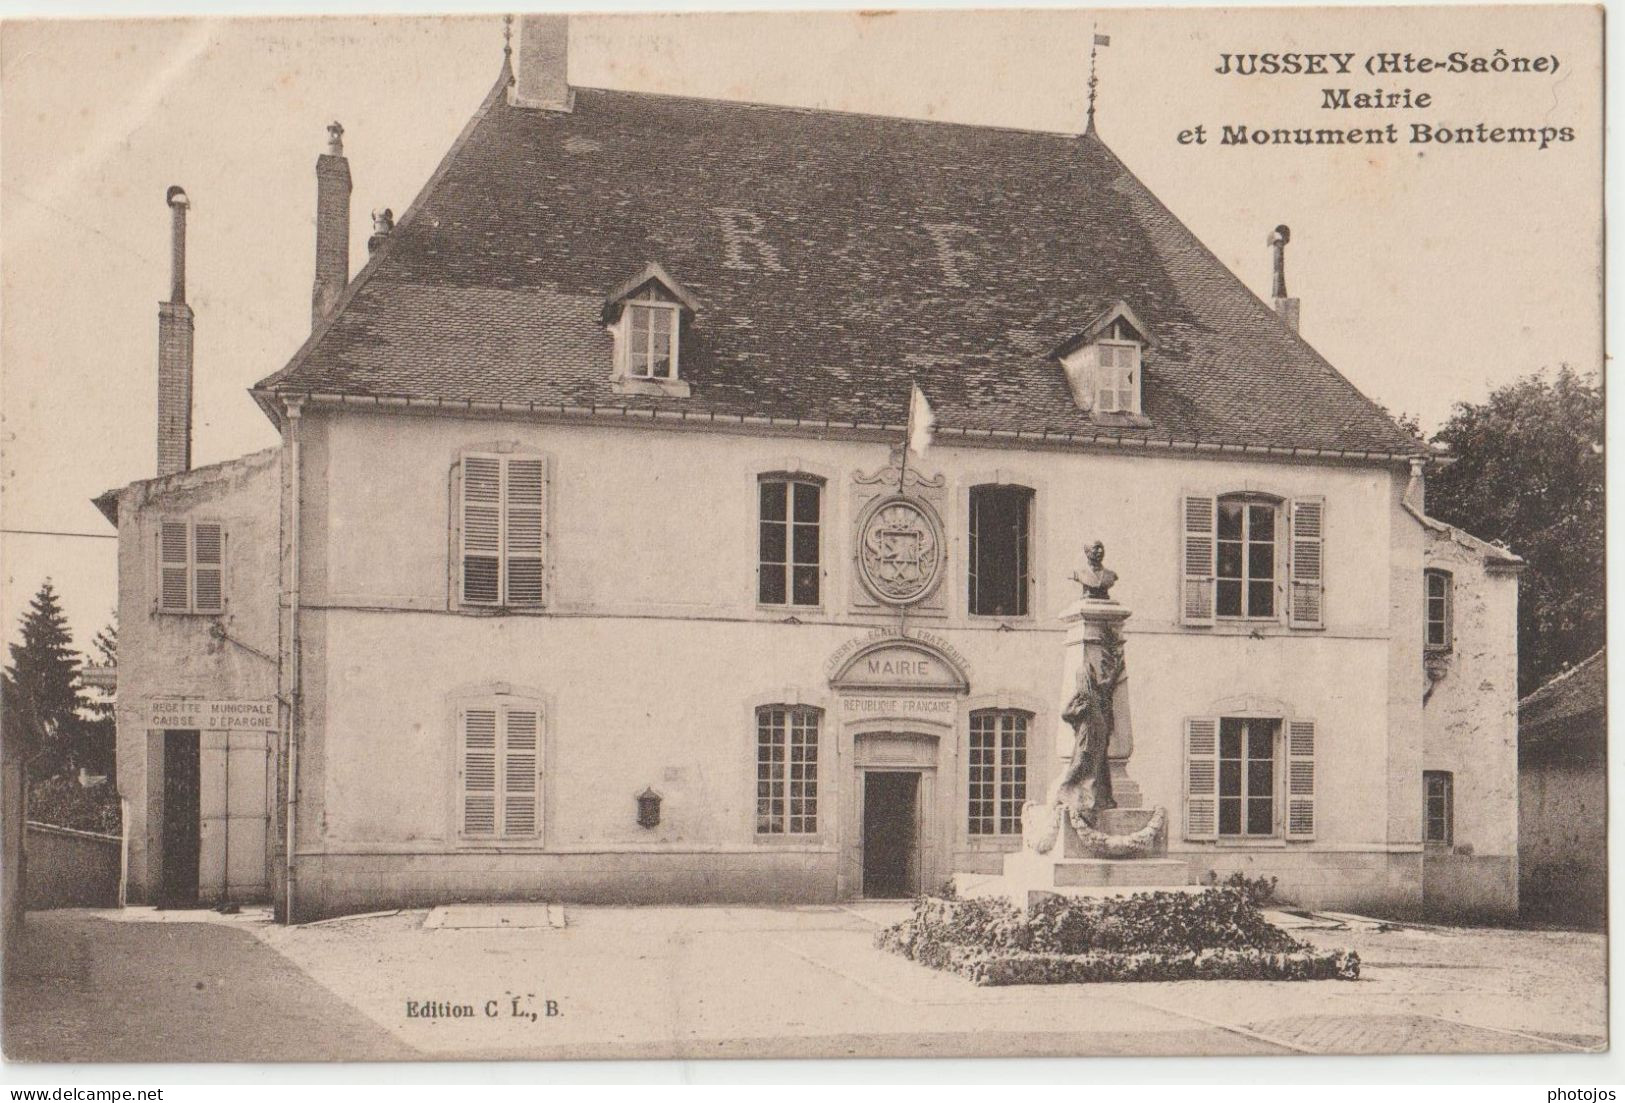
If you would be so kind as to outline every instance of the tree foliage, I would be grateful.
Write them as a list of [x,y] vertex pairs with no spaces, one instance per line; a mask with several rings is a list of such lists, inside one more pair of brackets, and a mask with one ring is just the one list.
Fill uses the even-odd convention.
[[1519,695],[1532,691],[1562,669],[1591,655],[1605,644],[1605,479],[1603,390],[1594,376],[1581,376],[1565,365],[1553,375],[1543,371],[1499,388],[1480,404],[1459,403],[1433,441],[1447,445],[1457,461],[1428,480],[1427,513],[1482,538],[1505,544],[1529,563],[1519,589]]
[[110,771],[113,757],[111,716],[100,724],[89,715],[89,704],[80,681],[81,656],[73,649],[71,632],[53,584],[48,578],[36,593],[22,619],[20,643],[10,644],[11,663],[4,671],[0,687],[6,711],[16,719],[14,730],[28,748],[31,777],[36,780],[73,774],[82,766],[98,774]]
[[33,745],[32,776],[53,777],[76,767],[74,749],[84,725],[79,712],[83,703],[79,683],[80,656],[72,649],[72,638],[53,583],[47,578],[32,600],[21,624],[21,642],[10,645],[11,663],[5,671],[4,689],[7,708],[16,708],[29,729],[29,742]]

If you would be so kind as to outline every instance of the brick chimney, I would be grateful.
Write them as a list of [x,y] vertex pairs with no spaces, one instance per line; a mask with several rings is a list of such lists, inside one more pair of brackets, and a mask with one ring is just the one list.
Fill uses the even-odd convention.
[[347,284],[349,276],[349,215],[351,179],[342,144],[343,127],[336,121],[328,126],[328,149],[317,160],[316,256],[312,306],[312,327],[318,325],[332,310]]
[[1300,299],[1287,296],[1284,268],[1284,252],[1286,244],[1290,241],[1290,228],[1284,224],[1276,227],[1267,240],[1273,254],[1273,269],[1272,296],[1274,308],[1288,327],[1295,333],[1299,331],[1300,311]]
[[157,463],[157,474],[161,477],[189,470],[191,455],[194,315],[185,300],[186,223],[189,200],[182,187],[170,186],[165,198],[172,213],[171,289],[169,301],[160,303],[159,313]]
[[519,54],[511,100],[514,106],[554,111],[568,112],[573,109],[574,95],[568,83],[568,53],[569,23],[566,15],[526,14],[520,20]]

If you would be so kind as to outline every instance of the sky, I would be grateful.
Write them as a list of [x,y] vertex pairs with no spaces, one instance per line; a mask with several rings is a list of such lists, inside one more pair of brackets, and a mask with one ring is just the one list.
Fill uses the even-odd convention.
[[[1269,295],[1268,231],[1289,224],[1288,289],[1302,300],[1302,335],[1369,396],[1436,429],[1457,401],[1480,401],[1496,386],[1557,363],[1601,371],[1601,9],[1448,7],[1423,9],[1136,9],[778,14],[587,15],[572,19],[570,73],[575,84],[1064,131],[1082,127],[1091,34],[1111,36],[1098,55],[1098,132],[1186,225],[1260,295]],[[111,535],[91,497],[154,473],[157,305],[169,288],[167,186],[180,183],[190,195],[188,297],[196,315],[194,465],[209,464],[277,443],[277,434],[245,390],[283,365],[308,333],[314,242],[314,166],[329,120],[341,120],[353,179],[351,262],[360,269],[373,208],[405,209],[499,74],[503,20],[488,17],[10,22],[0,28],[0,514],[4,528]],[[116,605],[115,540],[4,533],[0,538],[0,618],[7,640],[41,579],[53,577],[82,650]],[[1557,75],[1242,78],[1214,73],[1223,52],[1399,50],[1429,56],[1500,49],[1561,59]],[[1372,126],[1390,122],[1574,127],[1575,140],[1551,145],[1224,147],[1212,139],[1219,126]],[[1354,112],[1320,107],[1322,86],[1431,92],[1427,110]],[[1178,135],[1202,123],[1209,143],[1180,145]]]

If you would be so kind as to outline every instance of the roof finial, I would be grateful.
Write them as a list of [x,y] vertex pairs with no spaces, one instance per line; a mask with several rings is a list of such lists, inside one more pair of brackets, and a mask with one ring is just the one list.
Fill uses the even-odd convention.
[[511,13],[504,16],[504,29],[503,33],[504,41],[504,64],[511,66],[512,56],[512,41],[513,17]]
[[1088,102],[1086,126],[1086,133],[1094,133],[1098,78],[1096,72],[1097,51],[1100,46],[1110,46],[1110,37],[1096,32],[1092,34],[1092,42],[1089,61],[1088,94]]

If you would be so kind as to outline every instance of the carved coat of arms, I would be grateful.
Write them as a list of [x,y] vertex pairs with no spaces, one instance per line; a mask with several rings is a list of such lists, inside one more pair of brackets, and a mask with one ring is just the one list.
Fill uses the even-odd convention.
[[926,597],[935,586],[942,564],[940,529],[935,519],[922,504],[906,498],[896,497],[882,501],[870,509],[862,525],[858,554],[860,574],[866,587],[881,602],[896,605],[912,604]]

